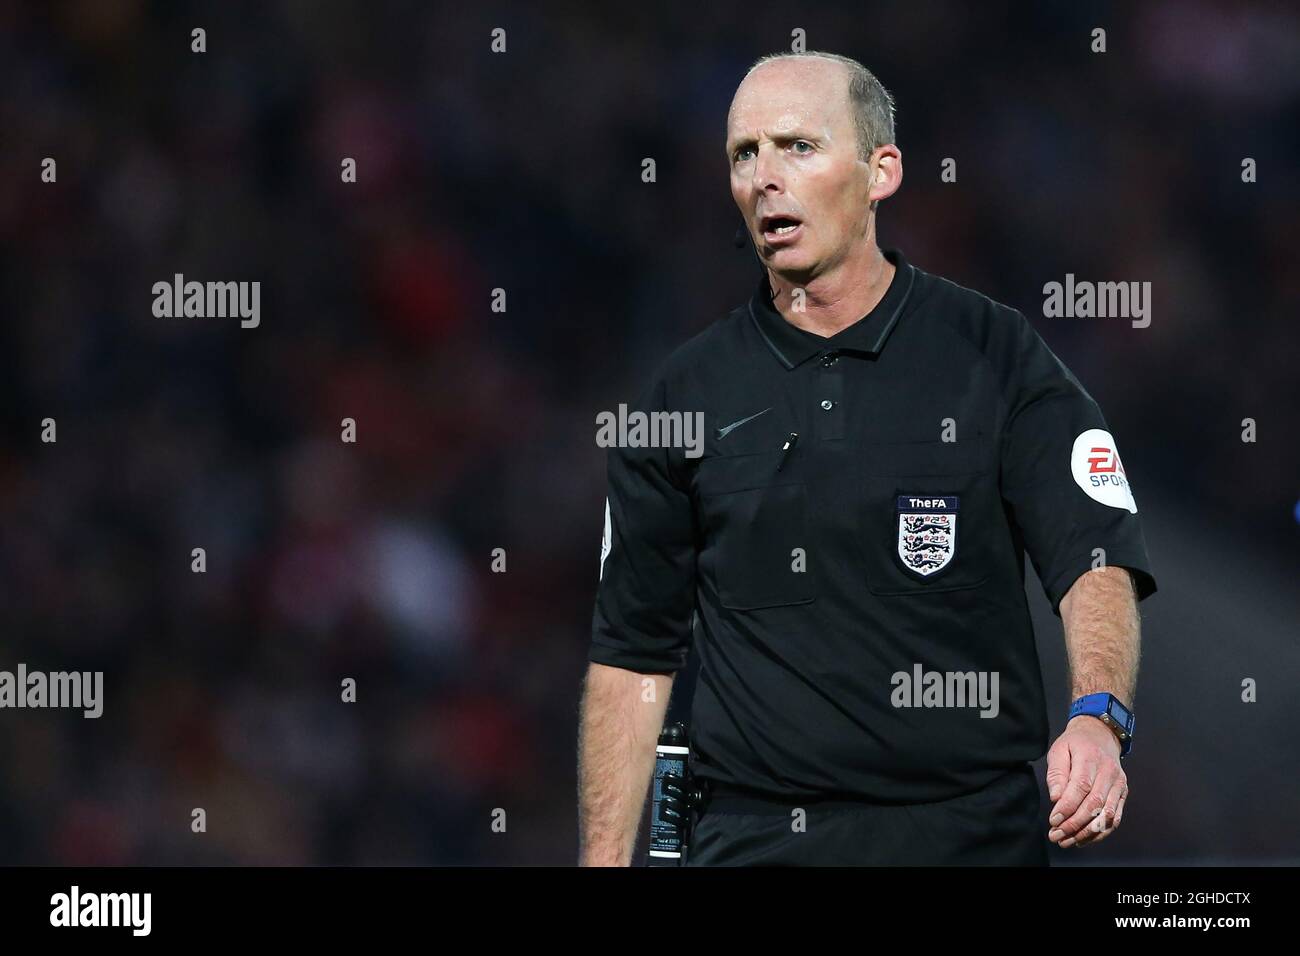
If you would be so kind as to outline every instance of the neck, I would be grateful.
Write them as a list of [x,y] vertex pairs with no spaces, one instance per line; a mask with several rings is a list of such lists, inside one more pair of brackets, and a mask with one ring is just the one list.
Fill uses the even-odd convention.
[[[802,285],[786,279],[768,269],[768,281],[773,293],[773,306],[792,325],[824,337],[829,337],[853,324],[867,314],[881,301],[888,289],[896,269],[884,256],[876,244],[872,242],[831,270]],[[803,289],[802,311],[796,311],[793,294],[796,289]]]

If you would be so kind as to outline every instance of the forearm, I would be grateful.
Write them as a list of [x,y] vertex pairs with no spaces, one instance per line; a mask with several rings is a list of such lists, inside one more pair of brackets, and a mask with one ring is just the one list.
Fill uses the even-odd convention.
[[1106,567],[1080,575],[1059,604],[1068,654],[1072,700],[1090,693],[1110,692],[1132,708],[1137,677],[1140,651],[1140,629],[1136,598],[1131,577],[1124,568]]
[[578,765],[580,866],[629,866],[654,766],[655,748],[662,728],[674,675],[644,674],[593,663],[588,668],[581,708]]

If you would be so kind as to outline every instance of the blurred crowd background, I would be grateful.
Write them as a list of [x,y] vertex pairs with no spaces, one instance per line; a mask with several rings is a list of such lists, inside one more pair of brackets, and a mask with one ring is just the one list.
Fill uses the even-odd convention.
[[[575,733],[603,524],[604,452],[595,445],[595,413],[630,400],[671,348],[745,300],[757,276],[752,248],[737,249],[723,150],[725,111],[749,63],[806,30],[807,45],[860,58],[896,96],[905,183],[880,209],[879,236],[918,265],[1023,310],[1104,408],[1134,483],[1161,592],[1144,605],[1144,657],[1125,828],[1087,854],[1055,851],[1054,863],[1300,861],[1300,644],[1297,632],[1297,214],[1300,208],[1300,15],[1295,5],[1165,0],[1135,4],[817,3],[587,4],[0,2],[0,669],[105,671],[104,717],[61,711],[0,711],[0,864],[569,864],[576,858]],[[1065,278],[1152,282],[1154,321],[1042,318],[1042,285]],[[151,286],[173,277],[262,282],[262,321],[154,318]],[[1067,705],[1061,633],[1030,576],[1055,733]],[[1258,703],[1241,703],[1242,679],[1259,681]],[[358,182],[340,182],[342,158],[356,158]],[[943,158],[957,159],[957,183],[939,181]],[[43,158],[57,159],[57,183],[40,182]],[[341,703],[340,681],[357,680],[357,703]],[[357,420],[357,443],[340,441],[342,418]],[[206,29],[207,53],[191,53],[192,28]],[[40,441],[43,418],[56,419],[57,444]],[[1242,419],[1257,420],[1258,442],[1242,443]],[[191,832],[192,809],[206,809],[207,833]],[[191,572],[193,548],[206,549],[207,573]],[[1242,183],[1243,158],[1257,161],[1258,182]],[[1108,32],[1104,55],[1089,49],[1097,26]],[[656,159],[657,182],[641,181],[643,158]],[[507,311],[491,311],[494,288],[507,290]]]

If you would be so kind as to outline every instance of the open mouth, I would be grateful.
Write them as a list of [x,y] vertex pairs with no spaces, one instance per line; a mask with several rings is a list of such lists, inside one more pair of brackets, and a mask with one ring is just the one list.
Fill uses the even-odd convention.
[[800,230],[803,222],[793,217],[784,215],[774,215],[761,218],[760,227],[764,239],[770,243],[778,243],[791,240]]

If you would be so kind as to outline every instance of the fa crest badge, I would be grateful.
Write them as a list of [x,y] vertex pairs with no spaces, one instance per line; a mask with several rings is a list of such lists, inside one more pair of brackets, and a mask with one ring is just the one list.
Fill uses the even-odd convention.
[[897,547],[899,556],[906,570],[922,578],[927,578],[950,564],[955,554],[959,501],[958,497],[945,497],[900,495],[897,499]]

